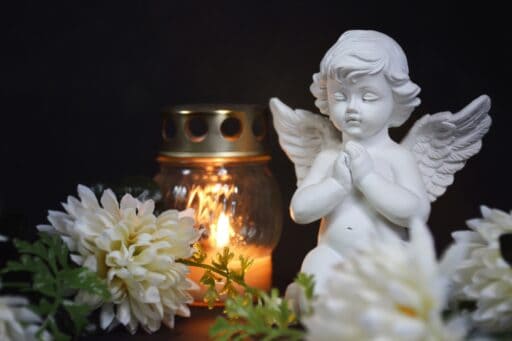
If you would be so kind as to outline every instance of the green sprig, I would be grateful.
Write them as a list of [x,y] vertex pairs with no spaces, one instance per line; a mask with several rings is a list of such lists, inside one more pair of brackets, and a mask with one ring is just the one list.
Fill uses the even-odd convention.
[[[298,328],[298,318],[291,308],[291,302],[285,298],[280,297],[278,289],[272,289],[269,295],[264,291],[256,289],[249,289],[244,295],[234,296],[226,300],[225,307],[226,318],[222,317],[217,318],[216,322],[210,329],[210,336],[216,340],[222,341],[233,340],[243,340],[253,338],[264,340],[277,340],[281,339],[292,340],[302,340],[305,335],[304,331]],[[294,282],[303,289],[306,299],[310,302],[313,298],[313,291],[314,285],[313,276],[300,273]]]
[[99,297],[104,300],[109,299],[110,294],[106,285],[95,273],[83,267],[78,267],[69,261],[69,250],[59,237],[41,233],[38,240],[33,243],[15,240],[14,244],[20,255],[19,261],[9,261],[5,268],[1,270],[0,274],[6,274],[16,272],[24,272],[30,274],[32,285],[22,282],[3,282],[1,286],[16,289],[22,292],[31,292],[41,297],[37,304],[31,306],[32,310],[45,317],[41,326],[36,335],[40,339],[45,330],[51,333],[56,341],[70,340],[70,336],[63,332],[56,321],[58,313],[65,311],[73,323],[73,335],[78,336],[88,323],[87,317],[94,308],[84,304],[75,303],[67,298],[74,296],[78,290],[80,290]]
[[[210,264],[205,263],[206,258],[206,254],[198,244],[195,245],[196,251],[194,255],[188,259],[181,259],[176,261],[189,266],[199,267],[206,270],[199,282],[207,288],[203,299],[210,309],[220,300],[221,296],[226,295],[230,297],[237,295],[236,285],[240,286],[246,290],[252,289],[246,284],[244,280],[247,269],[252,265],[253,260],[239,254],[239,267],[236,268],[231,265],[236,255],[226,246],[221,252],[217,253]],[[217,289],[217,284],[221,284],[221,288]]]
[[[297,324],[297,317],[291,309],[288,301],[280,297],[278,289],[273,289],[269,294],[261,290],[253,290],[242,295],[229,298],[226,302],[225,311],[227,318],[219,317],[209,331],[211,337],[217,340],[223,341],[228,340],[244,340],[250,338],[255,338],[263,340],[275,340],[279,339],[294,340],[301,340],[304,336],[303,330],[291,328]],[[256,297],[256,302],[252,301]]]

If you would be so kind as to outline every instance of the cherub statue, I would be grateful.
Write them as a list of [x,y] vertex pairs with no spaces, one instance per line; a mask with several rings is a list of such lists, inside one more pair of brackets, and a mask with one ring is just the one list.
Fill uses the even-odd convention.
[[290,213],[295,222],[305,224],[321,219],[317,246],[306,255],[300,271],[315,275],[317,295],[322,293],[332,266],[342,260],[344,253],[365,242],[370,235],[378,235],[389,228],[406,239],[408,225],[413,217],[426,222],[430,212],[430,203],[440,196],[453,181],[454,173],[463,168],[466,161],[480,150],[482,138],[492,124],[489,116],[490,98],[483,94],[457,113],[444,112],[425,116],[418,120],[401,143],[393,142],[388,133],[388,128],[401,126],[420,103],[418,96],[420,88],[410,80],[406,56],[400,46],[387,35],[374,31],[354,30],[345,32],[322,59],[319,73],[314,74],[310,90],[316,98],[315,104],[325,117],[301,109],[293,110],[276,98],[270,99],[270,106],[281,146],[294,164],[297,177],[297,188],[291,200]]

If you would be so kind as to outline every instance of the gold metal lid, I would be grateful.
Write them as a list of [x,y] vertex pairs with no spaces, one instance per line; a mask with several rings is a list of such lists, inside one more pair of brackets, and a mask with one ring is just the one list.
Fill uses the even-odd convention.
[[181,105],[168,108],[163,111],[163,125],[162,129],[163,143],[160,153],[160,158],[166,158],[170,160],[178,160],[182,158],[193,158],[197,159],[214,158],[232,159],[262,157],[267,160],[269,156],[266,147],[268,113],[265,107],[254,105],[214,104],[194,104],[192,105]]

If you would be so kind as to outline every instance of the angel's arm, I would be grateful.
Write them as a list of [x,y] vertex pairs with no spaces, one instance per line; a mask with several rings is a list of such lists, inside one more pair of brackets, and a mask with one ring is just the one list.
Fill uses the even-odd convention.
[[352,168],[354,179],[354,183],[358,189],[362,192],[370,204],[380,213],[396,225],[407,227],[411,218],[416,217],[426,221],[430,211],[430,206],[421,177],[417,169],[415,161],[412,156],[407,153],[397,153],[393,155],[395,163],[399,167],[392,167],[394,172],[395,180],[391,182],[379,174],[372,168],[365,170],[358,163],[358,159],[362,159],[369,156],[360,156],[367,152],[363,149],[356,148],[356,149],[347,147],[353,163]]
[[290,206],[290,211],[292,219],[299,224],[305,224],[310,223],[319,219],[331,212],[343,199],[347,193],[347,189],[331,176],[333,166],[336,161],[337,156],[335,151],[322,151],[315,159],[307,175],[300,186],[293,195]]
[[403,162],[400,167],[394,170],[395,172],[396,182],[391,182],[384,178],[380,175],[373,171],[359,181],[358,187],[373,207],[392,222],[400,226],[407,227],[411,218],[417,217],[424,221],[427,221],[430,210],[430,205],[428,199],[421,189],[423,186],[421,178],[412,169],[417,166],[411,163],[407,165]]

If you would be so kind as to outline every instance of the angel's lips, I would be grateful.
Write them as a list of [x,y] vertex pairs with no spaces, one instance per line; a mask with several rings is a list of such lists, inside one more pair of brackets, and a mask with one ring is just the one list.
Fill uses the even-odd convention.
[[348,124],[353,123],[361,123],[361,119],[356,117],[350,117],[346,119],[346,123]]

